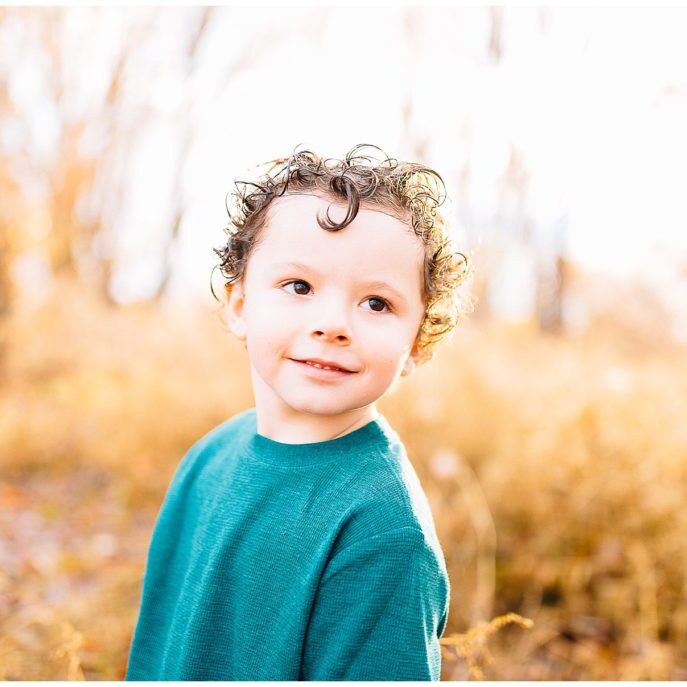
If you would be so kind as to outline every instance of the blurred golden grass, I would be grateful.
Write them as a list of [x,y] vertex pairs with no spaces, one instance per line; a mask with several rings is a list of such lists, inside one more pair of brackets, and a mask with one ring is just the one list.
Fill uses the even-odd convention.
[[[532,620],[523,618],[516,613],[509,613],[493,619],[487,623],[482,621],[464,633],[453,634],[440,640],[440,644],[444,647],[454,647],[455,655],[465,659],[469,673],[470,679],[484,680],[484,673],[480,665],[481,660],[493,664],[493,658],[486,645],[488,639],[502,627],[511,623],[516,623],[522,627],[529,628],[533,625]],[[444,658],[452,659],[452,653],[443,651]]]
[[[444,645],[443,679],[687,679],[687,513],[687,350],[673,343],[631,333],[603,321],[582,336],[544,337],[531,326],[465,323],[448,346],[379,406],[402,437],[431,502],[451,577],[452,603]],[[0,395],[0,517],[4,544],[0,554],[0,679],[122,679],[137,611],[145,556],[154,518],[176,466],[188,447],[216,424],[253,404],[244,348],[226,333],[217,313],[170,304],[156,310],[144,304],[107,310],[82,290],[63,283],[38,309],[13,315]]]

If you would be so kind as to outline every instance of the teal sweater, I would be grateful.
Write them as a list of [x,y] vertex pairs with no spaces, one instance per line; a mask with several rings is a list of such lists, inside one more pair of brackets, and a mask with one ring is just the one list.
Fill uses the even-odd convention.
[[428,502],[399,437],[383,416],[350,433],[332,440],[303,444],[283,444],[257,433],[255,408],[224,422],[192,446],[179,465],[165,497],[153,531],[143,583],[141,605],[130,650],[126,680],[440,680],[441,657],[439,641],[447,621],[450,593],[449,578]]

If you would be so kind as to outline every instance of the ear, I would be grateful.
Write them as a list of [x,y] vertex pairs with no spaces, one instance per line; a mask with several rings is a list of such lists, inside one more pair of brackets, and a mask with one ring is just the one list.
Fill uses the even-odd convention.
[[416,343],[414,345],[404,364],[403,370],[401,372],[402,377],[410,375],[416,368],[419,362],[419,355]]
[[246,337],[246,327],[243,315],[244,303],[244,294],[243,285],[239,282],[229,282],[225,284],[225,289],[227,296],[227,301],[225,304],[225,309],[230,330],[238,339],[245,341]]

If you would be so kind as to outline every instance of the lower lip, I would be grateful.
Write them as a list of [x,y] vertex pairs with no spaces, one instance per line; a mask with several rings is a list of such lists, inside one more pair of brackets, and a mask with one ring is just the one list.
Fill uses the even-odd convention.
[[329,370],[315,367],[304,362],[293,360],[292,361],[297,365],[307,374],[312,378],[326,380],[334,380],[349,376],[356,373],[347,371],[335,370]]

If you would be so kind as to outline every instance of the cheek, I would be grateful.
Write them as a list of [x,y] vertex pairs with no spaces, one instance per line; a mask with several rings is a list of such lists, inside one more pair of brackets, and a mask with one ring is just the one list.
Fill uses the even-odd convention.
[[375,336],[371,336],[367,339],[365,347],[368,359],[373,364],[382,372],[387,373],[393,373],[404,361],[412,346],[407,329],[402,327],[395,327]]
[[288,309],[284,308],[283,304],[268,294],[258,293],[251,301],[250,305],[246,308],[245,315],[246,322],[249,329],[256,333],[260,333],[271,332],[277,336],[292,319],[289,315]]

